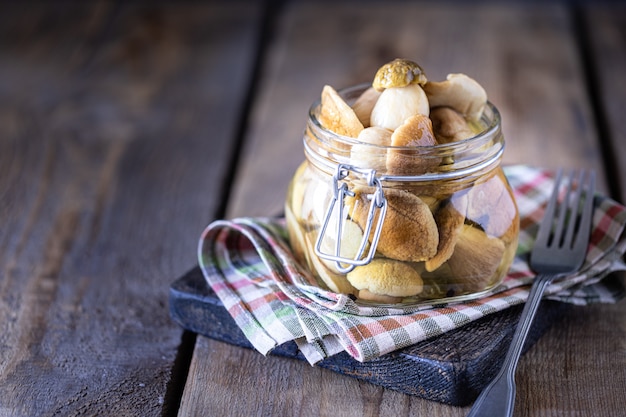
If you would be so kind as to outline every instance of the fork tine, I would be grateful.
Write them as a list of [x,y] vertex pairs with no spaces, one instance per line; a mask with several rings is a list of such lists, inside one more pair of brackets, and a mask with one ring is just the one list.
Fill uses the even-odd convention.
[[560,185],[562,178],[563,170],[559,169],[556,176],[553,191],[546,208],[536,239],[536,245],[541,246],[548,246],[549,239],[551,235],[552,225],[557,205]]
[[[592,214],[594,207],[595,179],[595,172],[591,171],[588,176],[588,187],[582,187],[582,183],[580,188],[585,188],[585,200],[580,224],[574,244],[574,249],[582,250],[588,245],[591,231]],[[582,266],[582,259],[580,263]]]
[[[563,237],[561,247],[567,248],[571,248],[577,223],[577,219],[579,214],[579,207],[582,193],[584,189],[583,182],[585,171],[581,170],[578,176],[577,187],[572,193],[574,194],[570,197],[569,192],[566,194],[566,198],[564,204],[569,207],[570,216],[565,236]],[[572,191],[574,172],[573,170],[570,181],[571,183],[568,191]]]
[[575,175],[575,170],[572,170],[569,176],[566,187],[565,196],[563,202],[559,205],[558,214],[556,218],[557,225],[553,233],[553,237],[551,242],[549,246],[562,247],[563,239],[563,229],[568,216],[568,209],[570,201],[570,196],[572,192],[574,179]]

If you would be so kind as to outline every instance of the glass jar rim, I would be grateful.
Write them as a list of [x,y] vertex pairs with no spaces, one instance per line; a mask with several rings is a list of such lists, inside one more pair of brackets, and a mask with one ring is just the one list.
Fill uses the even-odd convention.
[[[451,169],[446,171],[426,172],[413,175],[387,175],[383,173],[379,176],[383,181],[427,181],[454,178],[470,175],[496,165],[501,160],[504,149],[504,141],[501,129],[501,115],[493,103],[487,101],[481,120],[485,126],[483,130],[469,138],[449,143],[424,146],[403,146],[377,145],[360,141],[358,139],[338,134],[324,127],[317,117],[321,103],[320,97],[310,107],[307,125],[312,135],[309,140],[306,133],[304,141],[305,154],[319,166],[323,166],[328,171],[334,170],[337,165],[351,164],[347,161],[340,161],[342,150],[349,149],[353,146],[359,146],[382,152],[389,150],[405,154],[428,158],[465,155],[469,157]],[[349,106],[372,84],[364,83],[337,90]],[[318,144],[312,144],[310,139],[317,140]],[[325,147],[324,152],[320,153],[320,146]]]
[[[448,149],[453,150],[457,148],[465,147],[480,140],[481,138],[494,136],[501,128],[501,116],[499,110],[491,101],[487,100],[485,109],[489,115],[489,122],[485,128],[474,136],[458,141],[447,143],[414,147],[416,146],[402,146],[380,145],[359,141],[358,139],[336,133],[324,127],[318,119],[317,114],[321,104],[321,98],[317,98],[310,107],[308,114],[309,120],[314,126],[339,143],[344,143],[350,145],[360,145],[369,146],[373,148],[387,149],[391,148],[399,150],[414,150],[418,149],[424,152],[431,151]],[[370,87],[372,83],[362,83],[337,90],[340,96],[345,100],[349,94],[362,93]],[[345,101],[350,105],[350,101]]]

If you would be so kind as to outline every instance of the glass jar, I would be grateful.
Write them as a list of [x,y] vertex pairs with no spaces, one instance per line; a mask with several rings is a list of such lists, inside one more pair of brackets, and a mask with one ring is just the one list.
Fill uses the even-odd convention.
[[[306,159],[297,170],[288,188],[285,212],[291,247],[296,258],[312,272],[319,286],[337,292],[351,295],[357,302],[369,305],[406,305],[463,300],[481,296],[503,280],[514,258],[519,230],[519,216],[513,193],[501,168],[504,141],[499,112],[488,102],[480,121],[471,125],[474,137],[454,143],[415,147],[377,146],[336,134],[322,127],[318,119],[319,100],[311,106],[303,142]],[[362,85],[339,91],[350,106],[369,85]]]

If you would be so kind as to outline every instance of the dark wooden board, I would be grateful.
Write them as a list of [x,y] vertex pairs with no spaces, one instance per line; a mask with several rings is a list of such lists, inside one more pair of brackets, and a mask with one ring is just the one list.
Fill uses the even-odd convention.
[[[316,366],[407,394],[447,404],[461,406],[469,404],[495,374],[503,360],[521,311],[520,305],[467,324],[461,328],[365,363],[358,362],[344,352],[320,362]],[[171,318],[184,328],[207,337],[244,348],[253,348],[215,294],[207,284],[200,269],[196,267],[171,284],[169,297]],[[545,302],[541,305],[524,350],[529,349],[541,336],[568,308],[566,304],[555,302]],[[274,348],[271,354],[303,361],[302,366],[309,366],[293,341]]]

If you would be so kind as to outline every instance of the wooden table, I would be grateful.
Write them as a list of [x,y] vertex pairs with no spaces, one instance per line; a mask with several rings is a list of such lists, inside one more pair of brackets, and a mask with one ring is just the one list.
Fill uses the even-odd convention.
[[[168,316],[168,285],[195,265],[195,249],[200,230],[213,219],[281,213],[287,181],[303,157],[301,139],[307,110],[326,82],[338,88],[369,80],[381,64],[398,56],[419,60],[431,80],[443,79],[448,72],[465,72],[480,81],[502,113],[507,143],[505,162],[552,167],[584,166],[598,170],[602,191],[623,202],[626,195],[626,129],[623,124],[626,107],[626,6],[618,3],[523,2],[318,2],[308,1],[262,2],[243,0],[175,3],[77,2],[60,5],[56,2],[1,3],[0,16],[0,416],[114,415],[119,416],[464,416],[468,410],[407,396],[290,359],[270,357],[182,331]],[[626,411],[626,302],[573,309],[523,357],[518,369],[517,416],[621,416]]]

